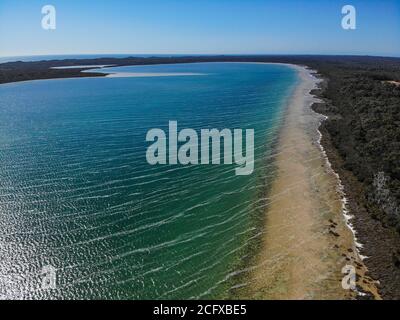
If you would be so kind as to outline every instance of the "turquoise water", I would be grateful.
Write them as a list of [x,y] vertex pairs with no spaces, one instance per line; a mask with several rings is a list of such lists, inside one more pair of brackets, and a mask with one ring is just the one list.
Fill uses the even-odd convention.
[[[273,163],[270,157],[286,102],[297,81],[297,75],[293,69],[280,65],[225,63],[201,63],[111,68],[122,72],[176,72],[201,73],[205,75],[137,78],[90,78],[36,81],[0,85],[0,295],[4,298],[26,298],[143,299],[222,298],[231,296],[235,286],[247,286],[245,269],[251,263],[262,228],[265,188],[273,173]],[[151,144],[145,141],[147,130],[154,128],[167,130],[169,120],[178,121],[178,129],[237,128],[255,130],[255,170],[251,176],[235,176],[236,165],[149,165],[146,161],[146,149]],[[46,264],[56,268],[56,289],[43,289],[41,270]]]

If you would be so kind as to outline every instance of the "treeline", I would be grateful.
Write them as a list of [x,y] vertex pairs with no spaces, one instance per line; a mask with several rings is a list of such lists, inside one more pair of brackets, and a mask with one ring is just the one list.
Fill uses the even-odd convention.
[[384,224],[396,228],[400,233],[400,215],[399,211],[400,195],[400,87],[390,81],[400,81],[400,58],[394,58],[359,56],[275,56],[250,55],[246,56],[221,56],[153,57],[102,58],[94,59],[76,59],[30,62],[13,62],[0,64],[0,83],[12,82],[25,80],[93,76],[103,76],[98,73],[81,73],[81,69],[70,69],[56,70],[51,67],[82,65],[111,65],[118,66],[181,63],[202,62],[271,62],[290,63],[306,65],[316,70],[327,80],[322,95],[326,102],[323,112],[331,117],[323,124],[344,161],[345,168],[351,171],[367,188],[367,197],[373,218],[378,219]]

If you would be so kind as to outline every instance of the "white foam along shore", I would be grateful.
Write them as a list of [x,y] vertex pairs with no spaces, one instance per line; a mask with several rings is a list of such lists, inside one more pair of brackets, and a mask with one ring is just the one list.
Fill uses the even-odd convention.
[[[338,173],[334,171],[328,157],[326,152],[321,142],[322,138],[322,134],[318,128],[318,146],[322,153],[329,170],[333,173],[337,180],[337,190],[341,197],[342,205],[342,211],[345,222],[347,226],[351,232],[353,236],[355,246],[358,255],[361,260],[368,258],[367,256],[363,256],[360,252],[364,245],[360,243],[357,238],[357,233],[351,221],[354,217],[350,214],[347,206],[348,200],[345,193],[343,184]],[[317,74],[317,71],[309,69],[306,67],[295,66],[296,69],[302,68],[303,72],[307,72],[309,77],[315,78],[314,90],[318,88],[318,84],[324,80],[317,79],[314,75]],[[318,113],[313,110],[317,115],[321,116],[320,125],[330,117]],[[317,102],[321,102],[321,100],[313,96],[313,103]]]
[[[356,235],[357,233],[354,227],[351,222],[354,217],[350,214],[347,206],[348,200],[344,191],[344,187],[341,180],[339,175],[334,171],[326,153],[326,152],[321,143],[322,135],[320,131],[318,130],[320,136],[318,140],[318,144],[320,149],[324,156],[327,165],[335,176],[338,182],[337,190],[341,196],[342,202],[342,209],[344,218],[347,226],[351,231],[353,235],[355,245],[359,256],[361,260],[363,260],[369,257],[361,255],[359,250],[363,248],[363,244],[359,242]],[[327,119],[329,117],[323,116]]]

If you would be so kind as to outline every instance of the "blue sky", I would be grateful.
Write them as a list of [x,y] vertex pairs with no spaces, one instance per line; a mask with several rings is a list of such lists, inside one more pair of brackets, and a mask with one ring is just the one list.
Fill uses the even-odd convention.
[[[400,56],[400,0],[350,0],[346,1],[332,0],[144,0],[140,1],[130,0],[0,0],[0,56],[62,54],[146,53],[163,54],[173,53],[182,54],[341,54],[358,54]],[[57,11],[57,30],[47,31],[41,28],[41,7],[48,4],[54,5]],[[341,28],[341,8],[348,3],[357,8],[357,29],[349,31]]]

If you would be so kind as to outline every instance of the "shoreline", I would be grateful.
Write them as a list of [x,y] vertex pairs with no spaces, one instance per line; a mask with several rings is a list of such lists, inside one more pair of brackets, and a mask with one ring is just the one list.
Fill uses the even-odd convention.
[[[321,125],[322,139],[321,144],[330,160],[332,167],[337,173],[342,183],[343,191],[346,195],[346,206],[351,226],[355,234],[356,241],[360,244],[358,250],[367,268],[367,278],[375,282],[376,286],[379,290],[379,299],[390,300],[395,299],[399,293],[398,282],[395,281],[398,276],[398,269],[393,261],[392,250],[399,247],[399,241],[398,234],[390,230],[377,219],[372,217],[373,212],[378,209],[369,207],[368,201],[366,198],[367,192],[367,186],[356,177],[353,172],[346,169],[345,161],[339,153],[338,149],[333,145],[332,137],[327,127],[328,121]],[[326,119],[335,118],[337,115],[331,111],[329,105],[333,102],[322,99],[322,103],[317,104],[312,108],[318,113],[329,115]],[[318,91],[317,95],[322,97],[323,86]]]
[[268,194],[264,232],[261,249],[256,259],[256,265],[250,275],[251,289],[246,289],[245,295],[259,299],[356,299],[360,293],[343,289],[341,284],[343,276],[342,268],[351,264],[357,272],[357,290],[380,299],[375,283],[366,278],[367,269],[363,263],[363,257],[359,254],[357,241],[346,218],[346,201],[340,179],[332,168],[321,143],[322,135],[318,128],[326,117],[313,111],[310,107],[320,99],[311,94],[322,80],[315,78],[316,72],[300,65],[289,65],[298,72],[299,80],[286,109],[278,141],[276,159],[277,175]]

